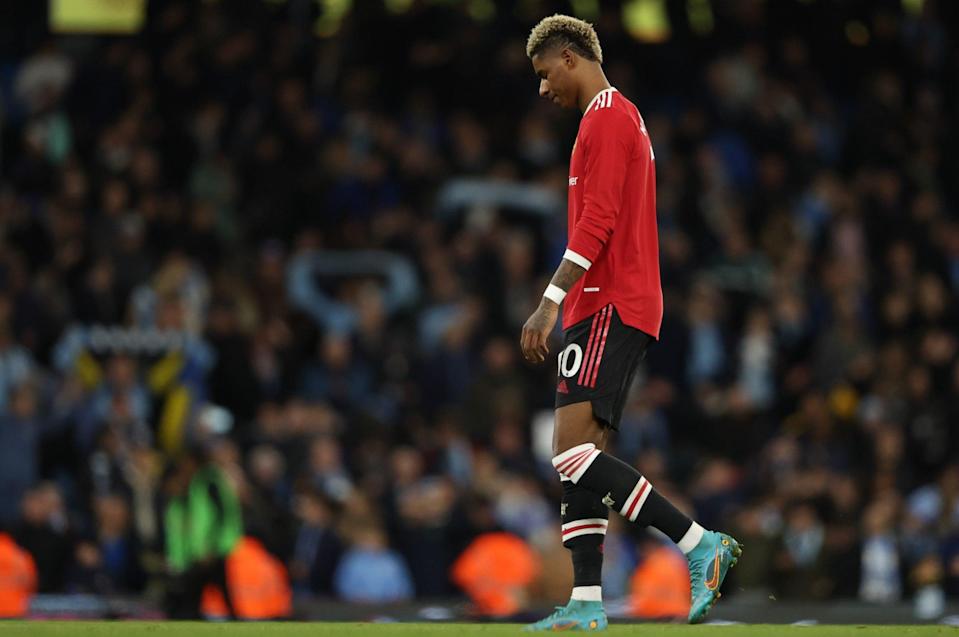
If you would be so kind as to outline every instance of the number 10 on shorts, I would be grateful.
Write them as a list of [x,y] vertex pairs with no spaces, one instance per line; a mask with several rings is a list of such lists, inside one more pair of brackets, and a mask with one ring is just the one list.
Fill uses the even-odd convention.
[[576,375],[579,371],[583,361],[583,352],[581,347],[575,343],[570,343],[558,356],[558,374],[564,377],[570,378]]

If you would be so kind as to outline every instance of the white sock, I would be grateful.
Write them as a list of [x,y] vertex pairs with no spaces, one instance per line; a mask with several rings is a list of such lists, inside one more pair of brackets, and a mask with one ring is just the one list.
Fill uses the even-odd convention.
[[602,590],[601,586],[581,586],[572,588],[571,600],[584,601],[593,601],[602,602]]
[[698,545],[702,538],[705,530],[698,523],[694,522],[678,543],[678,547],[684,554],[688,554],[690,552]]

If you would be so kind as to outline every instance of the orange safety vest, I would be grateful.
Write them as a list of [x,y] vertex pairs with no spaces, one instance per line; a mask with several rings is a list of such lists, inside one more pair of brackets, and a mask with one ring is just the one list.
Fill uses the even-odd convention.
[[[226,559],[226,578],[237,618],[251,620],[277,619],[288,617],[292,611],[292,592],[287,571],[283,564],[267,552],[260,542],[250,537],[243,537]],[[223,594],[219,587],[209,584],[204,588],[201,604],[202,613],[208,617],[226,617],[229,613]]]
[[467,593],[480,613],[484,615],[503,617],[517,613],[525,604],[526,589],[537,575],[540,567],[537,556],[523,540],[509,533],[498,532],[481,535],[461,554],[452,567],[452,579]]
[[0,533],[0,618],[13,618],[25,616],[29,609],[30,600],[37,587],[37,573],[33,558],[28,552],[17,545],[9,535]]
[[652,549],[646,557],[639,565],[631,578],[631,592],[629,600],[629,611],[632,616],[647,619],[658,619],[687,618],[690,608],[690,586],[687,563],[684,557],[674,549],[664,546],[659,546]]

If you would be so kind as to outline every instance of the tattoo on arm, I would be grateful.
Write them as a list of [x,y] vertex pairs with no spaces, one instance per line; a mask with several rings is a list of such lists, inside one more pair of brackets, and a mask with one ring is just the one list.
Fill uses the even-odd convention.
[[586,272],[584,268],[564,258],[551,279],[551,284],[556,286],[567,292]]

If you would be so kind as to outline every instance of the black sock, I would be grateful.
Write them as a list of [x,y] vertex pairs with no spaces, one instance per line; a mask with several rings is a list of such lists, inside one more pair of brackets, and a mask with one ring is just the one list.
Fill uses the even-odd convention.
[[562,520],[563,524],[564,546],[571,551],[574,574],[574,587],[591,586],[600,586],[603,556],[603,547],[609,511],[596,494],[569,481],[563,481]]
[[629,521],[656,528],[678,543],[692,525],[692,521],[655,490],[650,484],[636,469],[616,458],[598,450],[591,443],[574,448],[554,458],[553,463],[559,472],[575,480],[577,484],[596,494],[600,495],[604,504],[618,512]]
[[678,544],[692,525],[692,520],[680,511],[668,500],[653,488],[637,519],[637,523],[643,526],[651,526],[659,530],[669,537],[673,542]]

